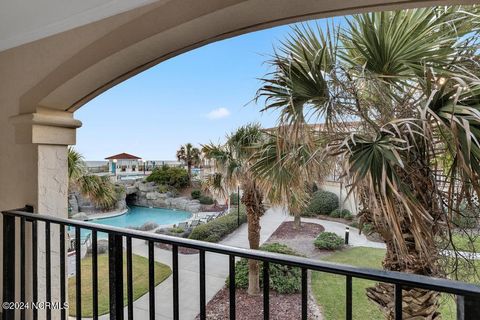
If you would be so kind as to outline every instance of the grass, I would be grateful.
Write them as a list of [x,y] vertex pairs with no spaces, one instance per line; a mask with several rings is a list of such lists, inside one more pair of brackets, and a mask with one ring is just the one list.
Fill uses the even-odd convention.
[[[312,290],[314,295],[322,309],[325,320],[345,319],[345,277],[333,275],[321,272],[312,272]],[[357,247],[336,252],[322,260],[350,265],[354,266],[370,268],[381,269],[381,263],[384,257],[385,249],[378,249],[361,247]],[[385,318],[378,307],[366,297],[365,290],[368,287],[374,285],[374,281],[353,278],[352,287],[352,297],[353,319],[360,320],[366,319],[375,320],[382,320]],[[452,296],[446,295],[442,297],[440,313],[441,311],[443,320],[452,320],[456,319],[456,309],[454,300]]]
[[466,235],[462,234],[453,234],[452,239],[454,244],[457,249],[457,250],[469,252],[479,252],[480,248],[480,239],[479,235],[470,237]]
[[[108,265],[108,254],[100,254],[98,257],[98,307],[99,315],[105,314],[109,312],[109,298]],[[92,261],[91,257],[86,257],[81,261],[82,283],[82,317],[91,317],[93,314],[92,305],[93,301],[92,288]],[[133,295],[134,301],[148,292],[148,259],[137,255],[132,255],[133,275]],[[169,266],[155,261],[155,285],[157,285],[169,277],[172,272]],[[75,276],[68,279],[69,312],[70,316],[75,316],[76,312],[75,297],[76,299],[75,284]],[[126,286],[126,259],[124,256],[124,305],[127,305]]]

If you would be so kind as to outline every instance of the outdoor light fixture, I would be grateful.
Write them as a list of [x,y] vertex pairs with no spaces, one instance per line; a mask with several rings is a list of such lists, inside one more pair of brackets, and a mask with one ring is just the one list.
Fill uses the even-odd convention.
[[345,245],[348,245],[349,243],[349,227],[346,227],[345,230]]
[[237,184],[237,225],[240,226],[240,186],[241,185]]

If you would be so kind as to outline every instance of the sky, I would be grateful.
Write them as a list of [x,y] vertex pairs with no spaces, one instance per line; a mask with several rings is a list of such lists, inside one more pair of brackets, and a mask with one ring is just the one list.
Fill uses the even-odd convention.
[[[268,61],[281,40],[285,39],[291,30],[290,26],[281,26],[213,43],[175,57],[137,75],[105,92],[82,107],[75,113],[75,117],[83,122],[83,126],[77,130],[77,144],[75,148],[84,155],[85,160],[102,160],[106,157],[119,153],[127,152],[148,160],[175,160],[176,151],[181,145],[189,142],[197,146],[211,142],[223,142],[226,134],[247,123],[258,122],[264,127],[271,127],[275,125],[277,116],[276,112],[260,113],[261,105],[252,101],[261,83],[259,79],[269,72]],[[327,20],[318,20],[319,25],[324,25]]]

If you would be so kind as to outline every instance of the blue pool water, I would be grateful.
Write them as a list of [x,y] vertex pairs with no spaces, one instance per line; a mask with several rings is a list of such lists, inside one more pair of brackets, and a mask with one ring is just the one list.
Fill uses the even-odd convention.
[[[147,222],[154,222],[160,225],[165,225],[176,224],[191,218],[191,213],[185,211],[159,208],[151,208],[131,206],[128,212],[119,216],[108,218],[89,220],[89,222],[105,225],[128,228],[129,227],[139,227]],[[81,234],[82,240],[90,234],[90,230],[82,229]],[[99,233],[98,238],[106,238],[108,235]],[[70,231],[74,233],[74,229]]]

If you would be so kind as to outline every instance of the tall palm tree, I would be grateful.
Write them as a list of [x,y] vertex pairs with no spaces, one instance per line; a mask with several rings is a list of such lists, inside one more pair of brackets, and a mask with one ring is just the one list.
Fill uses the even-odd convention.
[[68,164],[69,186],[70,189],[78,189],[82,194],[90,199],[96,205],[102,208],[107,209],[112,208],[115,204],[117,200],[117,196],[114,184],[109,179],[109,177],[103,176],[102,177],[88,174],[82,155],[71,147],[68,148]]
[[[265,210],[263,206],[263,196],[258,185],[251,172],[251,159],[252,149],[262,138],[263,134],[258,124],[251,124],[239,128],[233,133],[228,136],[225,144],[221,145],[210,144],[204,145],[202,149],[207,158],[214,159],[217,171],[222,174],[225,183],[230,191],[239,184],[243,192],[241,200],[246,209],[247,216],[249,245],[251,249],[259,249],[260,243],[260,218],[263,214]],[[259,268],[258,261],[254,260],[249,260],[249,279],[248,294],[260,294],[259,277]]]
[[[386,243],[387,251],[383,264],[385,269],[432,276],[445,276],[447,271],[440,263],[441,247],[437,241],[443,239],[455,248],[451,240],[452,216],[459,213],[459,206],[466,201],[471,206],[471,194],[479,195],[480,154],[480,65],[477,54],[479,47],[479,10],[475,7],[442,7],[356,15],[347,19],[347,28],[339,28],[334,25],[325,32],[306,26],[295,28],[272,61],[275,70],[266,77],[257,97],[266,99],[264,110],[280,109],[279,128],[296,127],[300,133],[312,119],[323,118],[325,122],[323,155],[341,162],[351,185],[351,191],[360,196],[361,210],[361,222],[370,222]],[[423,317],[429,319],[439,319],[437,293],[420,289],[408,289],[403,292],[404,299],[403,312],[406,318]],[[388,319],[393,318],[393,286],[378,284],[367,290],[367,296],[381,307]],[[438,170],[442,153],[447,153],[452,161],[443,162],[444,170]],[[293,133],[291,139],[297,141],[300,134]],[[443,171],[447,177],[438,177]]]
[[188,175],[191,183],[192,174],[191,173],[192,166],[194,166],[200,163],[200,150],[192,145],[191,143],[187,143],[187,144],[181,146],[179,150],[177,150],[176,156],[179,161],[182,161],[187,165]]

